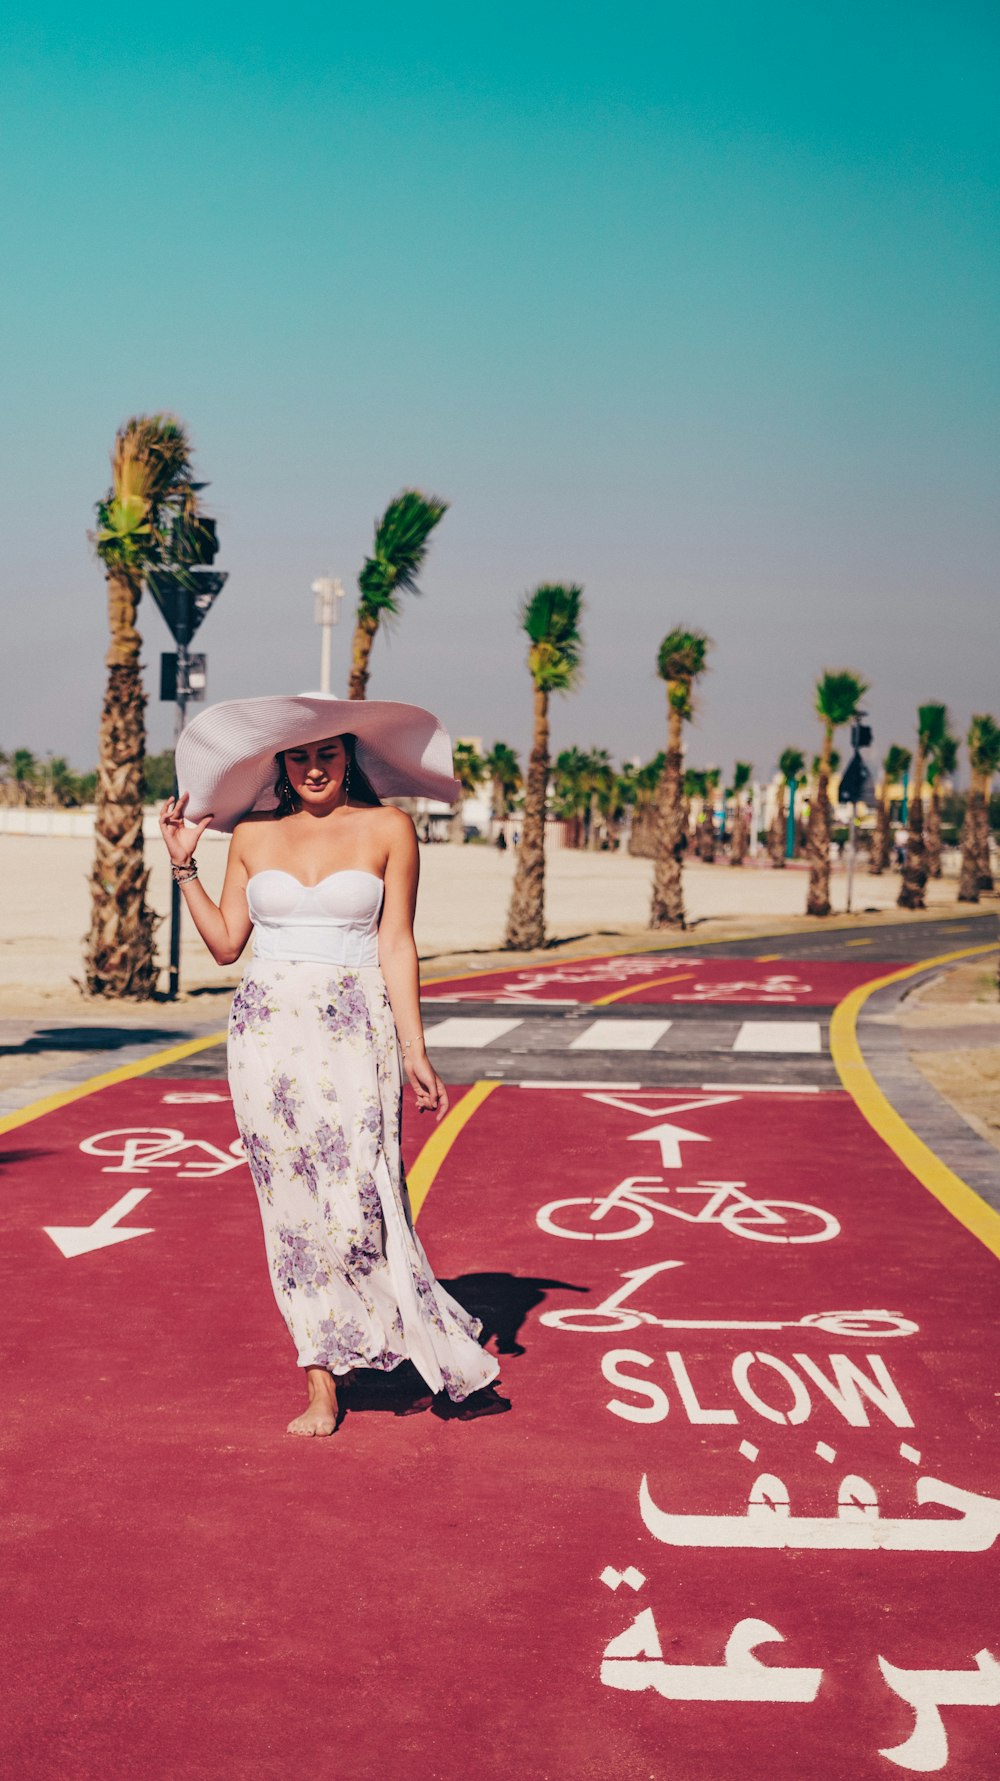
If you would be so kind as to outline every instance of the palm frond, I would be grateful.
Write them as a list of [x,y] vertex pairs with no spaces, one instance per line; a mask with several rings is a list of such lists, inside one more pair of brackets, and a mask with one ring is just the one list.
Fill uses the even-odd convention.
[[815,710],[822,720],[832,728],[838,728],[853,717],[870,686],[856,671],[846,669],[836,671],[825,671],[817,683],[815,694]]
[[933,756],[948,730],[949,721],[947,707],[941,703],[928,703],[918,707],[918,735],[921,747],[925,754]]
[[891,781],[897,780],[908,771],[912,761],[912,751],[904,747],[893,744],[888,749],[884,758],[884,768],[887,779]]
[[783,779],[787,782],[797,781],[804,769],[805,759],[803,751],[793,748],[786,748],[780,755],[778,765]]
[[426,559],[429,535],[447,510],[447,503],[434,496],[426,496],[415,490],[405,490],[390,502],[381,519],[376,523],[372,555],[364,563],[359,575],[360,607],[379,620],[393,619],[399,615],[399,596],[405,592],[419,594],[416,578]]
[[685,683],[689,686],[706,671],[707,655],[711,640],[702,632],[679,627],[668,634],[661,643],[657,658],[657,673],[664,681]]
[[583,599],[582,587],[575,584],[542,584],[523,599],[519,611],[520,622],[530,641],[529,667],[537,687],[545,692],[570,690],[578,684],[582,670],[583,643],[580,628]]

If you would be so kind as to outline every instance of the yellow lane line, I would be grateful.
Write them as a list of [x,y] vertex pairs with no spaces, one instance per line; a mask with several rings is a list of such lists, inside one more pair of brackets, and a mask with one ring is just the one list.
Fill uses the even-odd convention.
[[86,1097],[102,1089],[159,1069],[226,1041],[228,1033],[224,1032],[181,1043],[159,1051],[148,1057],[97,1075],[73,1087],[50,1094],[0,1118],[0,1134],[12,1130],[61,1107]]
[[766,955],[756,955],[755,962],[773,962],[781,959],[784,956],[780,954],[768,954]]
[[481,1080],[474,1084],[448,1112],[426,1141],[406,1175],[413,1216],[416,1220],[436,1177],[459,1134],[486,1099],[501,1083]]
[[944,954],[895,971],[851,991],[835,1008],[830,1025],[830,1050],[841,1081],[867,1121],[917,1180],[966,1228],[1000,1259],[1000,1216],[964,1182],[920,1139],[891,1105],[865,1063],[857,1037],[857,1018],[866,1000],[878,989],[930,969],[996,950],[995,945],[981,945]]
[[610,1004],[628,997],[646,989],[671,985],[678,982],[687,981],[696,976],[695,972],[678,973],[632,985],[594,1000],[589,1006],[596,1007]]
[[873,940],[869,937],[861,938],[850,939],[845,941],[845,946],[850,947],[866,946],[873,944]]

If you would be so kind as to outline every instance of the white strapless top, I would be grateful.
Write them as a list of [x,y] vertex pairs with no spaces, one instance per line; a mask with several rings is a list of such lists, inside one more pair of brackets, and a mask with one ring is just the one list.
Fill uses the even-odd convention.
[[384,891],[383,880],[365,870],[343,869],[329,874],[315,886],[305,886],[291,874],[281,869],[268,869],[250,876],[246,888],[248,907],[254,924],[252,955],[263,960],[303,961],[346,966],[378,965],[377,931]]

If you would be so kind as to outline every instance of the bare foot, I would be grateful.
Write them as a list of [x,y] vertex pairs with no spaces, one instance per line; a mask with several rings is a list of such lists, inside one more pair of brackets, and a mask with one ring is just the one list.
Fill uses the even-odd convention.
[[332,1376],[325,1368],[311,1367],[307,1369],[309,1400],[307,1409],[288,1423],[287,1432],[297,1435],[314,1437],[331,1435],[335,1432],[338,1410],[336,1387]]

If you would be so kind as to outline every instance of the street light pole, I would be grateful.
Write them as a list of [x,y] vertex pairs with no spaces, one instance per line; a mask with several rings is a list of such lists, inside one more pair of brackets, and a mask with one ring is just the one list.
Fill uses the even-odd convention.
[[331,688],[331,630],[338,621],[340,603],[344,596],[343,585],[337,578],[321,577],[310,585],[315,598],[314,614],[315,622],[322,627],[320,691],[330,694]]

